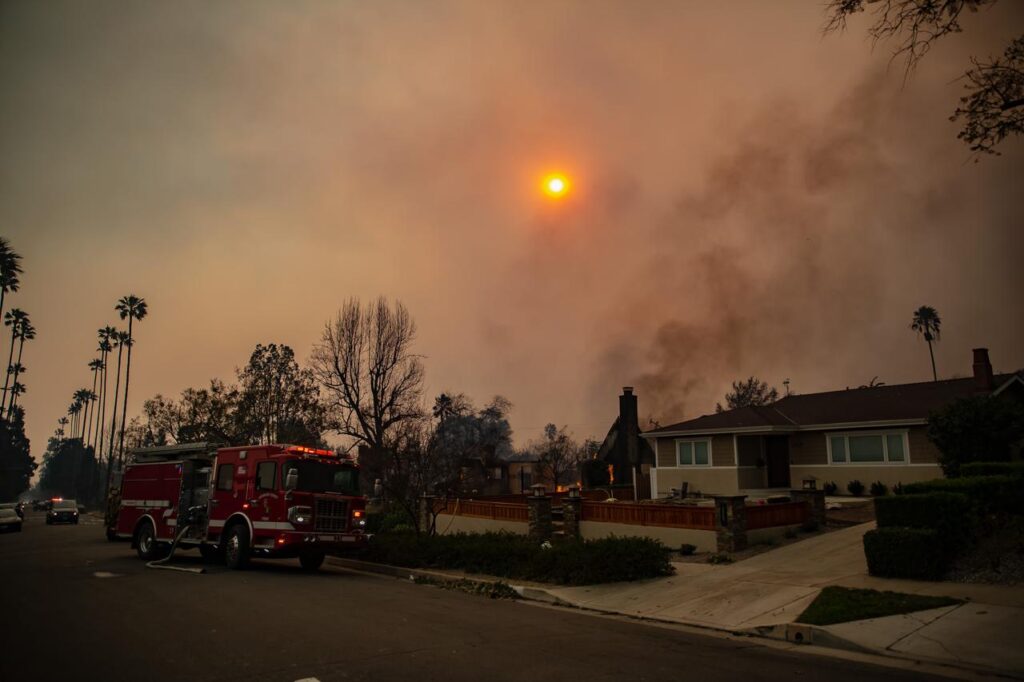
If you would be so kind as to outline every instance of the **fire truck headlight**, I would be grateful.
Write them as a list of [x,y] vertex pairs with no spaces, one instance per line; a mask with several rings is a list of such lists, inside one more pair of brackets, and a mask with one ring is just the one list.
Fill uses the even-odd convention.
[[365,527],[366,523],[365,519],[360,519],[357,525],[360,527]]
[[294,506],[289,508],[288,513],[288,520],[292,523],[298,525],[306,525],[312,522],[312,509],[308,506]]

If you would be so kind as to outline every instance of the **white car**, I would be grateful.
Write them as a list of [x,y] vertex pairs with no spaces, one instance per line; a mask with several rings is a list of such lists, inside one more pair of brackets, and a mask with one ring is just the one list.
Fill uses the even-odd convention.
[[16,532],[20,532],[22,529],[22,520],[12,508],[0,508],[0,530],[6,531],[8,530]]

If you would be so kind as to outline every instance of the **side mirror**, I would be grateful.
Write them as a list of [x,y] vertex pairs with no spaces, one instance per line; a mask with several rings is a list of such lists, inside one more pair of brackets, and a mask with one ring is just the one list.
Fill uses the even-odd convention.
[[295,468],[291,468],[287,473],[285,479],[284,488],[287,490],[293,490],[297,488],[298,482],[298,470]]

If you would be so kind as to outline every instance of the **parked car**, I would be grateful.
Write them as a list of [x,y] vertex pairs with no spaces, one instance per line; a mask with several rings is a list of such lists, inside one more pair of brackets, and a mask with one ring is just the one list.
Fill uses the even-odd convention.
[[24,513],[22,507],[20,503],[0,503],[0,509],[11,509],[16,513],[19,518],[24,519]]
[[34,500],[33,503],[33,511],[49,511],[52,507],[52,500]]
[[46,520],[46,524],[51,525],[57,523],[65,523],[78,524],[79,518],[79,512],[77,504],[75,500],[67,500],[63,499],[54,501],[52,509],[47,513]]
[[22,528],[22,520],[13,509],[6,506],[0,508],[0,530],[5,531],[21,532]]

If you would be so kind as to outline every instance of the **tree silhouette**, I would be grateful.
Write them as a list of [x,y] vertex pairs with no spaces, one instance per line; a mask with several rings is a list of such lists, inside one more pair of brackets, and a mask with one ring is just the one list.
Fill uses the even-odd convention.
[[118,348],[118,357],[114,396],[110,429],[110,439],[107,457],[107,489],[109,489],[113,470],[113,463],[115,443],[117,440],[117,415],[123,350],[129,344],[129,340],[127,332],[115,330],[113,334],[109,337],[113,345]]
[[[1001,58],[971,59],[973,66],[963,76],[968,94],[960,99],[960,105],[949,118],[953,121],[963,121],[963,127],[957,136],[976,152],[998,154],[995,148],[1006,136],[1024,134],[1024,35],[1012,41]],[[892,58],[904,57],[907,76],[938,39],[962,31],[960,20],[965,12],[974,12],[983,6],[995,4],[996,0],[830,0],[827,6],[829,16],[825,29],[826,33],[844,30],[849,17],[870,7],[874,20],[868,31],[874,42],[891,39],[900,41]]]
[[8,241],[4,238],[0,238],[0,315],[2,317],[6,294],[10,292],[18,292],[20,284],[19,276],[22,272],[20,262],[22,257],[11,249]]
[[29,320],[28,315],[17,307],[4,314],[4,325],[11,327],[11,342],[6,376],[3,391],[3,398],[0,402],[0,406],[7,406],[9,381],[13,374],[12,368],[16,341],[20,334],[22,329],[22,325]]
[[928,346],[933,372],[933,381],[937,381],[937,373],[932,343],[939,340],[940,336],[941,320],[935,308],[928,306],[922,306],[914,311],[912,322],[910,328],[922,336],[928,344]]
[[778,393],[777,389],[752,376],[745,380],[732,382],[732,390],[725,395],[726,408],[719,403],[716,404],[716,413],[720,413],[729,409],[752,406],[761,406],[770,404],[778,400]]
[[124,425],[126,420],[127,404],[130,382],[130,375],[133,340],[133,321],[144,319],[148,313],[148,306],[144,299],[133,295],[129,295],[121,298],[115,307],[122,320],[128,319],[127,345],[128,349],[126,360],[124,396],[121,421],[122,426],[119,441],[118,456],[120,461],[124,459]]

